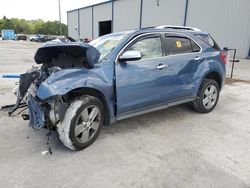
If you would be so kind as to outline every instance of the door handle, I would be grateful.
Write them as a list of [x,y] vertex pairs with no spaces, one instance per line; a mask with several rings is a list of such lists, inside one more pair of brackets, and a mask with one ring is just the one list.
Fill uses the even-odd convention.
[[196,56],[194,60],[196,61],[200,61],[202,58],[198,56],[197,57]]
[[158,70],[161,70],[167,67],[166,65],[160,64],[156,67]]

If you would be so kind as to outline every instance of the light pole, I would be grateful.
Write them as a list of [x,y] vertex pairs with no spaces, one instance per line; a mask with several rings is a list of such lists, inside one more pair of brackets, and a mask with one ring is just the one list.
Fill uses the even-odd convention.
[[61,4],[60,0],[58,0],[59,6],[59,20],[60,24],[59,22],[60,32],[60,36],[62,36],[62,31],[61,18]]

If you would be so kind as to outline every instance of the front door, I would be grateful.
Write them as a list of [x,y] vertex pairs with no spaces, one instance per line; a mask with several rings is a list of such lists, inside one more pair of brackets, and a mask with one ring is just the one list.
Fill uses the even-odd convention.
[[164,84],[164,73],[165,69],[164,65],[164,52],[162,44],[162,39],[160,34],[150,34],[152,35],[142,36],[134,40],[124,51],[130,50],[137,51],[141,52],[142,56],[140,60],[133,61],[129,61],[116,64],[116,76],[117,108],[117,112],[118,116],[124,114],[138,110],[147,108],[147,107],[159,104],[163,102],[161,95],[165,95],[162,89],[162,84]]

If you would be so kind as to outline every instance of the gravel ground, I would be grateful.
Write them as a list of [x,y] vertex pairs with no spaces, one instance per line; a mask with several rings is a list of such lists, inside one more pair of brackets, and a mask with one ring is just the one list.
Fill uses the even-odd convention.
[[[221,94],[219,103],[215,110],[208,114],[197,114],[187,104],[121,121],[108,127],[104,127],[99,137],[94,144],[82,151],[78,152],[70,151],[61,144],[56,133],[52,134],[51,146],[53,154],[41,155],[42,151],[47,150],[46,130],[34,131],[28,127],[28,122],[22,120],[20,116],[16,115],[9,117],[6,112],[0,111],[0,187],[136,187],[235,187],[250,187],[250,73],[250,60],[242,60],[236,66],[234,80],[228,80]],[[0,41],[0,74],[9,73],[22,73],[34,64],[33,58],[36,48],[40,46],[40,43]],[[0,105],[15,103],[15,97],[11,92],[17,79],[0,79]]]

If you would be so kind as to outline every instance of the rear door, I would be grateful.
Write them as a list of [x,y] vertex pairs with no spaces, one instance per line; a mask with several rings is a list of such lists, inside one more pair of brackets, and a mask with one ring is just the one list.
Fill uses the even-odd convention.
[[179,101],[183,99],[184,100],[192,98],[194,86],[193,85],[193,77],[198,67],[198,66],[202,59],[200,55],[201,48],[190,38],[186,36],[181,34],[167,33],[165,36],[165,43],[164,43],[166,50],[166,54],[165,63],[167,67],[167,73],[166,82],[168,94],[167,99],[169,103],[174,102],[175,100]]

